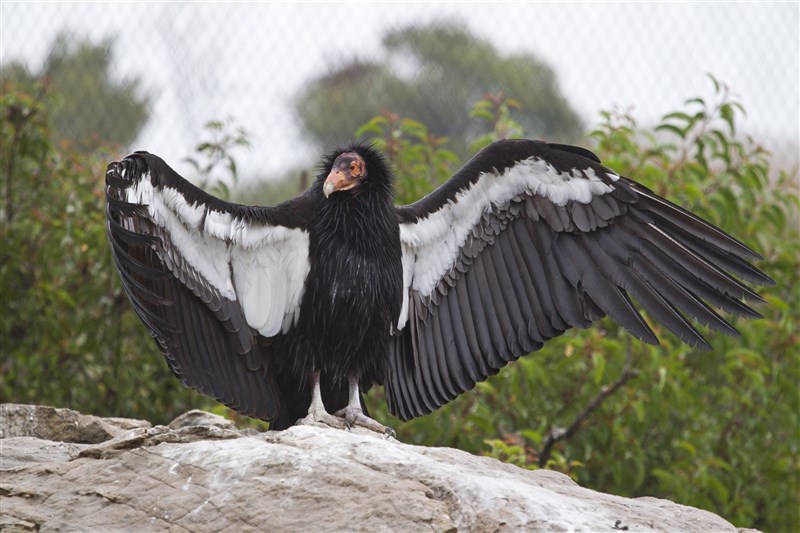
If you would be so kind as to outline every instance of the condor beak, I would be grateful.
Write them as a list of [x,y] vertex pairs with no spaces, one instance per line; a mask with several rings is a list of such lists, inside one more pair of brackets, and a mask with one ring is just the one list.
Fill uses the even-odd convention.
[[356,182],[357,181],[341,170],[337,168],[332,170],[325,180],[323,187],[323,192],[326,198],[330,196],[334,192],[347,190],[355,186]]

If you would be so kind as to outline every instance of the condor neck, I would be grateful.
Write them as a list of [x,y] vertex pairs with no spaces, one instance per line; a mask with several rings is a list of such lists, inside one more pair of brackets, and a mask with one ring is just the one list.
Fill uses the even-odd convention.
[[319,235],[324,235],[333,240],[340,241],[348,241],[352,246],[356,244],[369,247],[381,240],[382,235],[398,232],[393,204],[391,195],[382,191],[370,190],[363,190],[356,194],[345,192],[323,199],[317,213],[315,224]]

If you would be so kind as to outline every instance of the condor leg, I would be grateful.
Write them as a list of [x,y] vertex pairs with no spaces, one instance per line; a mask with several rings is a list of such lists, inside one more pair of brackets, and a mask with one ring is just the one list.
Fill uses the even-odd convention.
[[339,417],[329,414],[325,408],[322,399],[320,383],[320,371],[315,371],[312,375],[312,397],[307,416],[297,421],[297,425],[307,425],[324,424],[331,427],[339,429],[344,429],[348,427],[346,421]]

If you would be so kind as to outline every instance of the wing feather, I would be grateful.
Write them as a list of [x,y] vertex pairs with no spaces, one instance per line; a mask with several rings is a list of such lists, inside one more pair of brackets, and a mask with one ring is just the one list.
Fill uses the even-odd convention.
[[531,335],[540,342],[558,335],[563,331],[549,318],[556,315],[555,308],[546,279],[541,259],[536,248],[530,245],[529,231],[524,220],[511,224],[508,231],[511,242],[519,256],[518,263],[526,281],[526,290],[533,309],[533,314],[529,319],[531,323],[530,329],[536,328],[538,335]]
[[561,333],[574,325],[582,324],[583,320],[579,313],[579,304],[575,301],[579,296],[575,288],[569,284],[568,279],[561,270],[553,251],[558,234],[553,234],[541,220],[536,223],[525,221],[529,232],[528,246],[532,245],[538,253],[538,259],[543,270],[533,275],[540,276],[551,297],[551,303],[549,318],[553,326]]
[[743,302],[761,298],[738,278],[761,285],[773,282],[748,262],[760,256],[713,225],[660,197],[648,189],[603,167],[595,156],[584,149],[532,141],[500,141],[483,150],[439,189],[412,205],[397,208],[403,252],[405,290],[408,295],[408,314],[400,317],[385,382],[391,412],[406,420],[432,411],[522,355],[541,348],[544,342],[574,327],[585,328],[607,314],[642,341],[657,344],[659,339],[637,309],[637,305],[687,344],[704,350],[711,347],[691,320],[733,336],[737,331],[710,306],[741,316],[760,316]]
[[[528,276],[527,269],[518,262],[518,257],[514,253],[511,242],[513,237],[513,231],[505,231],[498,238],[498,244],[503,261],[505,272],[511,283],[511,292],[515,306],[515,318],[514,325],[517,337],[522,344],[522,350],[527,352],[534,351],[536,347],[536,341],[530,330],[530,318],[535,315],[530,303],[530,298],[525,281]],[[535,335],[538,337],[538,330]]]
[[413,365],[411,366],[412,372],[409,376],[408,386],[423,408],[424,412],[430,412],[442,404],[433,391],[432,381],[430,377],[430,366],[432,362],[433,346],[428,340],[426,334],[430,328],[420,328],[420,317],[414,317],[411,326],[413,331],[412,336],[414,343],[412,354],[414,358]]
[[487,362],[491,368],[501,368],[504,364],[505,355],[508,350],[495,305],[495,299],[492,294],[495,290],[496,284],[492,285],[486,274],[484,255],[480,255],[473,264],[473,271],[475,272],[478,289],[480,295],[479,299],[480,305],[485,311],[484,318],[488,324],[489,337],[492,345],[492,349],[489,353],[485,354]]
[[438,359],[444,355],[437,352],[435,343],[432,322],[430,327],[426,327],[421,330],[424,336],[423,345],[427,353],[432,355],[419,361],[422,371],[421,377],[422,381],[417,383],[427,388],[428,398],[433,405],[440,405],[450,400],[439,378],[439,372],[437,368]]
[[476,327],[475,331],[480,351],[478,352],[479,356],[480,370],[482,374],[487,373],[489,368],[489,362],[498,358],[498,353],[492,341],[492,334],[490,328],[491,313],[489,309],[488,305],[484,305],[479,287],[478,274],[479,269],[477,265],[472,265],[475,267],[466,273],[464,279],[467,286],[469,301],[469,308],[466,312],[471,312],[473,316],[473,320]]
[[485,321],[478,324],[473,320],[467,282],[457,284],[449,297],[457,299],[452,305],[453,313],[457,313],[461,318],[458,322],[462,329],[455,329],[454,334],[459,342],[459,353],[463,361],[463,367],[468,378],[472,385],[481,379],[479,368],[483,361],[480,356],[481,352],[477,335],[478,327],[485,327]]
[[439,307],[438,325],[443,343],[443,350],[446,355],[445,359],[446,363],[444,370],[447,380],[450,384],[450,389],[454,397],[470,388],[474,383],[469,386],[466,367],[472,364],[472,359],[464,345],[463,325],[457,309],[451,310],[451,302],[455,299],[450,295],[456,295],[453,289],[442,301]]
[[270,208],[241,206],[219,200],[188,183],[157,157],[140,151],[109,167],[106,177],[106,201],[109,241],[122,284],[134,308],[164,354],[173,373],[187,386],[193,387],[244,414],[267,420],[276,418],[280,402],[274,378],[270,373],[270,343],[258,340],[284,334],[296,320],[308,265],[307,221],[310,214],[309,198],[304,197]]
[[447,302],[446,298],[441,301],[436,310],[436,316],[432,317],[430,330],[432,333],[433,347],[436,354],[435,361],[431,373],[434,377],[434,380],[442,392],[443,396],[450,400],[456,397],[460,391],[454,383],[449,368],[451,363],[456,364],[455,369],[460,369],[461,365],[458,362],[457,354],[454,354],[449,344],[450,338],[443,332],[442,323],[449,319],[449,316],[445,316],[446,312]]
[[503,333],[508,349],[506,360],[514,354],[525,351],[521,346],[523,339],[519,335],[521,327],[524,331],[524,319],[514,290],[512,276],[505,263],[500,242],[502,237],[498,236],[494,245],[481,256],[486,258],[487,272],[489,278],[498,282],[499,292],[496,296],[495,304],[503,329]]

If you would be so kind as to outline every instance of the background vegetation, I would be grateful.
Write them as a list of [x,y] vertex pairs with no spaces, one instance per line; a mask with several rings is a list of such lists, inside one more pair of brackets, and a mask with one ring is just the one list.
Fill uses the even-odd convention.
[[[599,128],[591,134],[595,151],[609,167],[640,182],[741,238],[767,258],[760,265],[778,284],[760,291],[769,304],[759,307],[764,319],[733,322],[743,335],[736,339],[709,332],[713,353],[692,350],[659,326],[654,327],[663,344],[657,348],[637,342],[607,318],[591,328],[551,340],[542,351],[521,359],[438,412],[396,427],[401,441],[452,446],[489,455],[529,468],[548,467],[563,471],[585,486],[617,494],[658,496],[714,511],[738,525],[777,531],[795,531],[800,525],[796,503],[800,497],[798,450],[800,363],[798,336],[800,292],[797,175],[770,168],[766,150],[736,136],[736,119],[744,108],[730,99],[727,89],[712,78],[713,97],[688,99],[684,109],[667,114],[654,129],[639,128],[632,116],[605,112]],[[389,154],[398,173],[400,200],[411,201],[451,174],[457,159],[442,139],[430,136],[423,124],[389,115],[375,118],[364,127]],[[490,134],[479,137],[474,148],[520,130],[502,97],[487,95],[472,112],[486,120]],[[391,425],[379,391],[374,392],[370,405],[380,418]]]
[[448,149],[463,157],[469,153],[469,142],[483,132],[481,123],[468,113],[483,94],[504,91],[519,99],[517,121],[535,138],[556,138],[566,142],[577,141],[583,133],[583,127],[576,113],[560,93],[555,74],[547,64],[532,54],[502,55],[488,42],[473,35],[460,26],[440,23],[426,26],[416,26],[389,32],[383,38],[385,60],[378,62],[354,58],[332,72],[312,81],[305,92],[297,98],[295,109],[304,129],[320,148],[351,142],[354,130],[386,109],[413,120],[423,120],[432,133],[450,138]]
[[25,88],[4,81],[0,95],[3,134],[0,138],[2,247],[0,251],[0,284],[2,291],[0,330],[0,401],[68,406],[101,415],[130,416],[163,422],[178,412],[206,402],[199,394],[183,389],[165,369],[164,362],[136,316],[132,315],[111,259],[106,238],[103,177],[106,164],[118,154],[110,145],[87,152],[67,141],[59,142],[52,120],[60,98],[40,85]]
[[[57,143],[64,141],[71,143],[73,149],[88,152],[109,144],[127,145],[133,141],[149,117],[148,99],[140,95],[139,81],[135,79],[117,80],[110,71],[113,43],[109,38],[98,44],[93,44],[88,41],[72,41],[64,35],[58,35],[51,46],[51,51],[40,70],[31,73],[23,63],[10,63],[0,68],[0,79],[29,87],[41,84],[50,89],[48,105],[49,122],[52,127],[52,140]],[[98,109],[114,109],[115,120],[109,120],[107,115],[97,112]]]
[[[800,297],[797,175],[770,168],[767,152],[737,134],[735,127],[741,108],[715,80],[712,97],[693,99],[654,128],[640,128],[631,116],[607,113],[589,139],[607,165],[642,182],[740,237],[767,258],[760,265],[778,284],[762,291],[769,304],[761,307],[763,320],[735,322],[743,337],[731,338],[709,333],[714,353],[695,352],[661,329],[662,346],[652,347],[633,341],[610,321],[551,341],[544,350],[523,359],[434,414],[402,425],[386,415],[379,389],[370,392],[372,412],[396,429],[405,442],[456,447],[494,456],[530,469],[542,466],[562,470],[586,486],[621,495],[662,497],[715,511],[739,526],[791,532],[800,529],[796,503],[800,499],[798,314]],[[0,103],[2,116],[0,206],[2,224],[0,337],[0,400],[66,406],[100,415],[140,417],[162,424],[193,406],[221,410],[207,399],[179,386],[122,294],[106,243],[102,183],[105,164],[118,155],[116,147],[97,138],[89,147],[62,134],[57,118],[65,100],[56,87],[29,80],[4,78]],[[356,134],[371,137],[387,151],[397,172],[399,201],[412,201],[451,175],[463,159],[459,152],[471,153],[496,138],[521,135],[527,127],[515,112],[526,105],[493,92],[470,102],[471,120],[480,125],[462,147],[453,147],[441,131],[389,111],[370,119]],[[219,124],[210,125],[211,139],[190,156],[202,178],[237,171],[229,150],[246,142],[243,132],[224,134]]]

